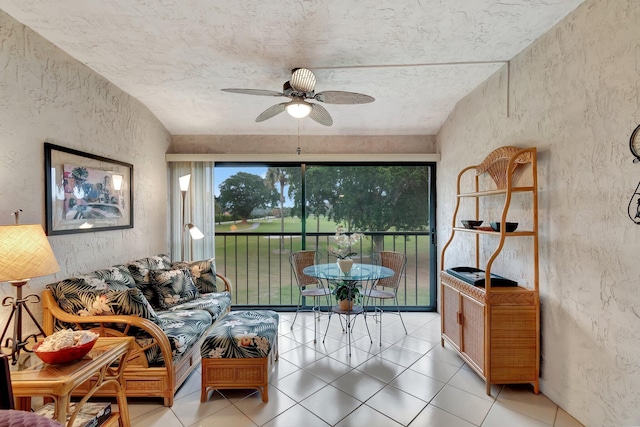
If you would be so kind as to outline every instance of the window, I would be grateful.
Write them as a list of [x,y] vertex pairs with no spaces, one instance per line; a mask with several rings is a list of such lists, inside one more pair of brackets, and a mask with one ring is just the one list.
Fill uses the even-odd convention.
[[[291,252],[303,249],[316,249],[321,255],[321,262],[336,262],[327,250],[339,223],[349,232],[360,232],[366,236],[354,250],[356,262],[371,263],[376,251],[391,250],[405,253],[408,259],[406,273],[398,294],[401,307],[406,310],[435,310],[436,268],[435,219],[435,163],[384,164],[380,163],[354,164],[227,164],[215,163],[212,188],[215,192],[215,236],[206,236],[204,245],[214,245],[217,271],[231,279],[234,284],[234,306],[239,307],[271,306],[280,309],[295,307],[298,296],[288,259]],[[193,204],[211,197],[195,194]]]

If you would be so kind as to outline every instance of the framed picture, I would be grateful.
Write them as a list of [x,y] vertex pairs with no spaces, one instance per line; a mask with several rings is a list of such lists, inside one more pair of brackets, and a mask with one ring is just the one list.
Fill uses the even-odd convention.
[[46,229],[47,235],[56,235],[133,228],[133,165],[45,142],[44,146],[45,156]]

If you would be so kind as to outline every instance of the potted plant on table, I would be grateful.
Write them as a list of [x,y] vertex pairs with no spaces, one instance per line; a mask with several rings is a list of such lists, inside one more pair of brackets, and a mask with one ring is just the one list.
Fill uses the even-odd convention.
[[329,246],[328,252],[337,257],[337,263],[342,272],[346,274],[350,271],[354,261],[349,257],[356,255],[356,252],[352,252],[350,248],[354,245],[362,238],[362,234],[358,233],[354,233],[348,236],[349,235],[344,234],[344,227],[341,225],[337,225],[336,233],[333,238],[335,242],[335,246]]
[[339,280],[334,285],[333,294],[335,295],[339,308],[344,311],[352,311],[354,303],[358,303],[362,297],[359,289],[357,286],[357,281],[351,280]]

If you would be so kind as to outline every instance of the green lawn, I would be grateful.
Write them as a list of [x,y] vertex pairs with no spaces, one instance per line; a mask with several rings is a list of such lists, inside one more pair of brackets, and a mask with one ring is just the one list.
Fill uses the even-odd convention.
[[[248,232],[252,231],[269,233],[276,232],[281,232],[281,222],[279,218],[268,218],[270,219],[251,220],[245,223],[240,222],[216,224],[216,232],[229,232],[233,231],[242,232]],[[307,221],[307,232],[335,232],[337,224],[333,221],[329,221],[326,217],[322,216],[319,222],[319,231],[316,217],[310,217]],[[301,219],[297,217],[288,217],[284,219],[284,232],[301,232]],[[255,224],[259,224],[257,228],[254,228]]]
[[[233,296],[235,305],[295,305],[298,300],[298,291],[288,259],[290,253],[302,249],[302,239],[298,236],[287,236],[281,239],[275,236],[252,235],[252,233],[279,233],[281,229],[280,219],[263,219],[244,223],[239,222],[216,225],[216,263],[218,271],[231,279],[234,285]],[[427,306],[429,302],[429,236],[395,236],[385,236],[384,241],[384,250],[394,250],[406,253],[408,261],[405,279],[399,293],[400,304],[410,306]],[[330,236],[311,237],[307,236],[305,248],[318,250],[322,256],[320,262],[335,262],[335,257],[327,257],[327,245],[332,242]],[[362,242],[362,250],[356,248],[355,262],[371,263],[372,242],[368,236]],[[285,232],[300,232],[301,226],[299,218],[285,218]],[[320,218],[320,232],[333,233],[336,228],[336,223]],[[313,217],[307,221],[307,233],[314,233],[317,228],[316,218]]]

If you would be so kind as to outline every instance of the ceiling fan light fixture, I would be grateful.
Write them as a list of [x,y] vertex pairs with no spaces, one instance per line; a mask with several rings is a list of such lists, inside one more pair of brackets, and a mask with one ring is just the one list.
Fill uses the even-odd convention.
[[302,118],[307,117],[310,113],[312,109],[312,105],[302,100],[293,100],[285,107],[288,114],[295,118]]

